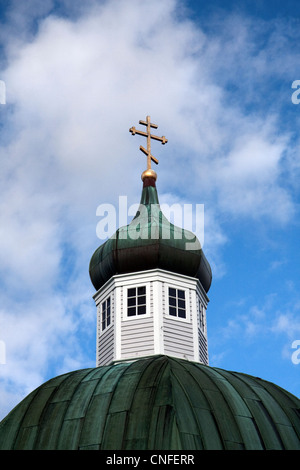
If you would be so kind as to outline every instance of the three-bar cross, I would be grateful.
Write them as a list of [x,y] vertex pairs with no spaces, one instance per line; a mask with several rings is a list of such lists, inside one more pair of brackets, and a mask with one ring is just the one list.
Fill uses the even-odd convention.
[[151,134],[151,128],[153,128],[157,129],[159,127],[155,124],[151,123],[150,116],[147,116],[145,121],[140,120],[139,123],[147,127],[147,132],[143,132],[138,130],[134,127],[132,127],[128,130],[134,135],[136,134],[141,135],[147,137],[147,150],[142,146],[140,146],[140,150],[147,156],[147,170],[151,169],[151,160],[157,164],[158,164],[158,160],[151,154],[151,139],[157,140],[161,142],[163,144],[167,143],[168,141],[165,137],[165,136],[160,137]]

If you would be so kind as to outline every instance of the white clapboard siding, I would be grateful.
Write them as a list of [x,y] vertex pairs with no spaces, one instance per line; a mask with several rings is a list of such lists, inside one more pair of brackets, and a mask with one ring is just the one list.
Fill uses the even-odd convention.
[[[97,302],[97,358],[96,362],[97,366],[109,364],[114,360],[115,348],[115,330],[114,322],[115,316],[115,294],[113,289],[109,289],[102,292],[101,296],[98,297]],[[111,300],[110,304],[111,312],[111,324],[103,331],[101,331],[101,308],[102,302],[108,298],[109,296]]]
[[172,318],[165,316],[163,323],[164,349],[166,355],[184,356],[192,360],[194,359],[193,331],[193,327],[191,323],[181,321],[176,318]]
[[98,356],[97,365],[101,365],[108,364],[112,362],[114,358],[114,328],[112,324],[105,332],[100,335],[98,343],[98,352],[97,350]]
[[135,319],[126,320],[122,322],[121,337],[121,354],[123,359],[130,357],[144,356],[154,354],[154,345],[153,322],[153,316],[143,318],[142,316],[139,316]]
[[200,329],[201,328],[198,328],[199,342],[199,358],[200,362],[206,365],[209,365],[208,356],[207,340],[206,338]]

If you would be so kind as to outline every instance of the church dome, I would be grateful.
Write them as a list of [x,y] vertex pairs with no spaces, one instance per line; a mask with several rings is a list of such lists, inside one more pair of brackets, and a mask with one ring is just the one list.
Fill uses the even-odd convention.
[[96,290],[100,289],[113,275],[148,270],[157,268],[193,277],[198,278],[206,292],[210,289],[212,278],[211,268],[204,254],[198,239],[194,234],[169,222],[162,212],[159,204],[155,180],[151,175],[143,178],[143,189],[139,208],[136,215],[129,225],[119,228],[116,233],[97,249],[91,258],[89,270],[91,280]]
[[37,450],[74,449],[101,450],[158,449],[162,450],[269,449],[300,449],[300,400],[285,390],[267,381],[241,373],[231,372],[197,363],[165,356],[155,356],[128,363],[121,363],[71,372],[49,380],[26,397],[0,424],[0,449],[28,449]]

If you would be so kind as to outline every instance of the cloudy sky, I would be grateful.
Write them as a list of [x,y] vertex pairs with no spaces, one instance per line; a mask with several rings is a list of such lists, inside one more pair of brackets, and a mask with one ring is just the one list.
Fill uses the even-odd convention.
[[142,139],[130,136],[129,128],[148,115],[159,126],[158,133],[168,138],[168,145],[153,144],[153,153],[159,160],[157,185],[161,203],[204,204],[205,229],[204,250],[213,270],[213,283],[209,292],[208,327],[210,365],[255,375],[275,383],[300,396],[300,355],[293,346],[300,344],[300,264],[299,247],[300,107],[295,80],[300,80],[300,7],[297,1],[154,0],[150,2],[111,0],[0,0],[0,77],[6,88],[6,104],[0,104],[0,355],[0,419],[32,390],[51,377],[65,372],[95,365],[96,310],[88,270],[91,254],[103,241],[97,237],[97,207],[106,202],[118,206],[119,196],[126,196],[129,205],[139,201],[141,190],[140,176],[145,167],[145,159],[138,149]]

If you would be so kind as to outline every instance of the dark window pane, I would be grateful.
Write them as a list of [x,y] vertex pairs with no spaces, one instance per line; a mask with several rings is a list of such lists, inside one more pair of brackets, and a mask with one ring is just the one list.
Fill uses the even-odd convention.
[[138,295],[145,295],[146,293],[146,287],[144,286],[140,287],[138,287]]
[[142,296],[138,297],[138,305],[142,305],[146,304],[146,296]]
[[178,299],[178,307],[181,308],[185,309],[185,300]]
[[169,314],[175,316],[176,316],[176,308],[174,307],[169,307]]
[[107,326],[111,325],[110,324],[110,314],[107,318]]
[[140,306],[138,308],[138,315],[146,314],[146,306],[144,305]]
[[185,292],[183,290],[179,290],[177,291],[178,293],[178,298],[183,299],[185,299]]
[[172,306],[176,306],[176,298],[170,297],[169,298],[169,305]]
[[130,306],[135,306],[136,304],[136,298],[134,297],[130,298],[128,298],[127,301],[128,308]]
[[178,317],[183,318],[185,318],[186,317],[185,310],[181,309],[178,309]]
[[172,288],[169,288],[169,296],[176,297],[176,289]]
[[135,316],[136,314],[136,307],[129,307],[128,310],[128,316]]
[[128,289],[128,297],[132,297],[136,296],[136,288],[132,288]]

